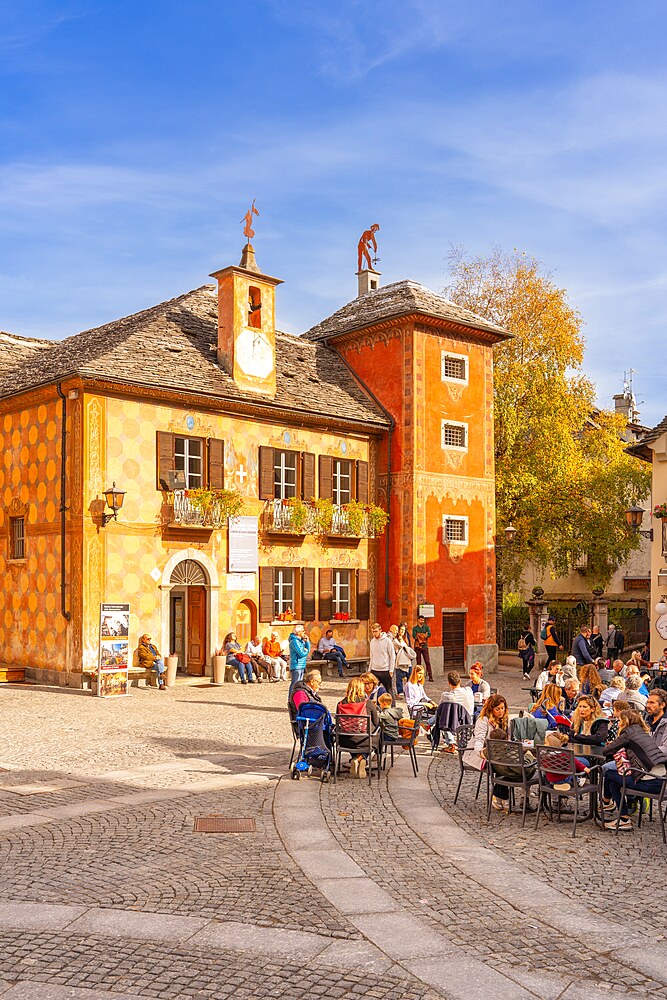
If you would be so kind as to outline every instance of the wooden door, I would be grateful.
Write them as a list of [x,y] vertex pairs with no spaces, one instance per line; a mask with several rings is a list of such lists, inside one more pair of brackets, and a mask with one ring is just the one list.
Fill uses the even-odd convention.
[[466,650],[466,612],[443,612],[442,619],[443,663],[445,672],[454,668],[460,672],[465,672]]
[[201,676],[205,673],[206,655],[206,587],[190,586],[188,590],[187,658],[186,663],[186,673]]
[[245,648],[246,643],[250,641],[256,634],[256,624],[253,620],[252,610],[248,602],[243,601],[238,606],[236,612],[235,630],[238,642]]

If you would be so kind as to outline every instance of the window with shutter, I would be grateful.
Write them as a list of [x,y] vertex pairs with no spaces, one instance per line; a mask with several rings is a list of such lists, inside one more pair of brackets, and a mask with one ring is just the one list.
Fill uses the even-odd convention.
[[295,573],[293,569],[278,567],[273,570],[274,588],[273,613],[275,618],[282,614],[291,610],[298,619],[299,613],[296,586]]
[[265,500],[274,498],[274,450],[272,447],[260,446],[259,451],[259,498]]
[[356,478],[357,482],[356,487],[356,497],[359,502],[367,504],[369,501],[369,466],[367,461],[357,461],[356,466],[357,473]]
[[319,458],[319,497],[323,499],[333,499],[333,457],[322,455]]
[[315,496],[315,456],[311,453],[302,453],[302,499],[307,500],[312,500]]
[[370,602],[369,575],[367,570],[357,570],[356,591],[356,617],[362,621],[370,621]]
[[333,613],[332,572],[330,569],[319,569],[319,620],[323,622],[331,619]]
[[261,622],[269,622],[273,620],[274,612],[274,569],[271,567],[260,567],[259,573],[260,581],[259,579],[260,586],[259,617]]
[[350,614],[352,609],[351,594],[351,570],[334,569],[332,573],[332,599],[333,613],[346,613]]
[[175,469],[174,456],[174,435],[171,433],[158,431],[156,439],[157,445],[157,489],[166,490],[170,490],[169,473]]
[[224,442],[221,440],[208,438],[208,489],[224,489]]
[[340,506],[349,503],[352,498],[352,462],[349,460],[334,459],[332,463],[333,469],[333,500],[336,505]]
[[303,568],[301,572],[301,616],[304,621],[311,622],[315,620],[315,568]]

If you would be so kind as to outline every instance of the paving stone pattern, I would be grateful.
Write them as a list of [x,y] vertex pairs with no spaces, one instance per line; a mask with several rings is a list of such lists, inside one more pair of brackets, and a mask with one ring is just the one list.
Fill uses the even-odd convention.
[[611,958],[596,956],[577,940],[555,932],[548,927],[548,912],[544,922],[522,913],[509,903],[470,880],[464,870],[446,861],[427,846],[397,814],[384,779],[379,783],[367,784],[349,779],[321,787],[322,808],[329,827],[339,843],[373,880],[403,901],[405,908],[426,920],[453,944],[511,978],[514,970],[555,974],[637,996],[667,996],[667,987],[618,966]]
[[[641,830],[616,835],[603,830],[588,821],[577,825],[576,840],[571,839],[571,817],[563,817],[560,825],[542,818],[537,832],[534,831],[534,817],[528,819],[523,831],[516,817],[493,812],[489,824],[485,820],[485,782],[475,803],[476,779],[471,775],[465,775],[457,805],[453,802],[459,775],[458,762],[453,755],[440,755],[430,768],[429,777],[432,792],[448,813],[461,827],[479,839],[481,844],[507,855],[513,863],[533,874],[537,873],[550,885],[560,890],[565,897],[582,902],[592,911],[627,924],[636,929],[638,912],[645,912],[645,900],[655,897],[656,888],[664,884],[665,852],[658,823],[643,821]],[[651,910],[649,929],[667,934],[667,908],[656,907]]]
[[135,943],[67,934],[26,934],[22,932],[0,932],[0,979],[50,983],[64,986],[159,998],[233,998],[237,1000],[303,1000],[304,996],[356,1000],[364,996],[376,1000],[437,1000],[437,995],[421,984],[385,975],[370,983],[367,975],[338,971],[312,962],[300,963],[298,954],[290,961],[261,959],[261,967],[251,956],[211,949],[198,949],[190,945],[168,948],[158,944]]

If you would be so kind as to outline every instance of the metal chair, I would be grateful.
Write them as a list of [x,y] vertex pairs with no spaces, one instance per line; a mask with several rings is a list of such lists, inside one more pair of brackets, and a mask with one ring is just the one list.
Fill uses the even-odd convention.
[[667,805],[667,776],[663,777],[661,787],[659,792],[650,792],[637,788],[627,788],[627,777],[632,777],[636,782],[643,777],[654,777],[643,770],[633,768],[630,772],[622,775],[623,779],[621,790],[620,806],[616,823],[616,836],[618,836],[620,820],[626,800],[631,797],[639,799],[638,808],[638,827],[641,828],[642,816],[642,799],[648,799],[651,805],[651,811],[650,818],[652,818],[652,802],[658,802],[658,812],[661,828],[663,844],[667,844],[665,824],[665,805]]
[[375,754],[378,782],[380,777],[382,754],[382,735],[380,729],[372,729],[372,721],[370,715],[363,715],[355,716],[347,714],[336,714],[334,718],[335,728],[335,762],[333,772],[334,783],[340,771],[340,764],[342,753],[346,752],[355,756],[364,754],[367,758],[367,777],[370,786],[372,777],[373,759]]
[[443,731],[454,734],[461,725],[467,725],[473,722],[469,713],[462,704],[454,702],[441,702],[437,707],[431,733],[432,755],[439,746],[440,736]]
[[382,749],[382,767],[384,771],[387,752],[389,750],[390,758],[390,767],[394,767],[394,748],[397,747],[408,750],[414,776],[417,777],[418,773],[418,765],[416,753],[416,744],[418,740],[420,732],[420,728],[419,723],[415,721],[415,724],[409,737],[399,737],[390,741],[383,740]]
[[459,779],[454,800],[454,806],[458,798],[464,775],[467,772],[473,772],[479,774],[475,799],[476,801],[480,793],[483,771],[465,762],[464,753],[474,735],[474,725],[470,724],[459,726],[455,732],[457,752],[460,771]]
[[[499,785],[509,789],[509,811],[511,812],[514,799],[514,791],[518,788],[523,789],[522,828],[524,828],[531,786],[537,785],[538,779],[534,775],[534,765],[525,762],[525,751],[522,743],[503,740],[490,740],[486,740],[487,779],[487,823],[490,817],[492,805],[492,787]],[[516,776],[511,776],[507,773],[508,769],[521,772]]]
[[[579,805],[584,796],[589,795],[589,812],[587,818],[593,817],[595,810],[595,799],[600,793],[600,787],[597,781],[590,782],[590,775],[600,770],[600,765],[592,765],[583,785],[579,784],[579,778],[585,775],[576,770],[574,750],[566,748],[554,748],[543,746],[536,746],[539,800],[534,830],[537,830],[542,809],[548,801],[549,819],[553,820],[553,796],[557,796],[557,819],[560,823],[562,799],[573,799],[574,813],[572,832],[572,837],[576,837],[576,829],[579,816]],[[547,779],[547,773],[559,776],[559,784],[569,783],[569,788],[555,789],[553,784]]]

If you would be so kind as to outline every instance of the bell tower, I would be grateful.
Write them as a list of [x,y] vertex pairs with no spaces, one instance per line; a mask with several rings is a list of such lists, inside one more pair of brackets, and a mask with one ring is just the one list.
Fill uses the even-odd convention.
[[[210,274],[218,282],[218,322],[217,355],[219,364],[228,371],[240,389],[272,396],[276,393],[275,309],[275,288],[282,280],[262,274],[256,262],[254,249],[249,236],[254,235],[247,217],[245,233],[248,237],[239,266],[230,266]],[[257,214],[254,204],[248,215]]]

